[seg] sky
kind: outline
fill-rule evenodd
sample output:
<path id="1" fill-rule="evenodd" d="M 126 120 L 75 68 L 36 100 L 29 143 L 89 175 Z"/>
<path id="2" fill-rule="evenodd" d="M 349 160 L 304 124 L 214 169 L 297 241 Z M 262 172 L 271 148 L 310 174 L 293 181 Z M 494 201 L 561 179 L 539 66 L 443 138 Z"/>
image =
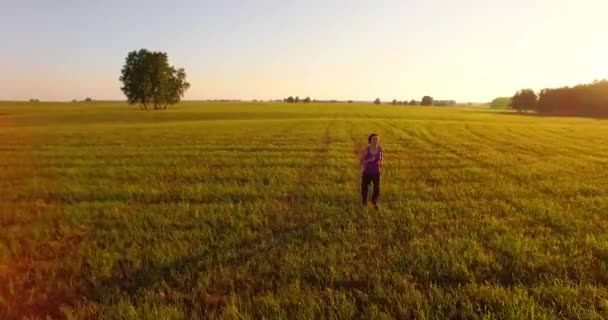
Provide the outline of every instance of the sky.
<path id="1" fill-rule="evenodd" d="M 300 0 L 225 0 L 221 1 L 91 0 L 0 0 L 0 100 L 69 100 L 90 97 L 99 100 L 125 100 L 120 88 L 120 71 L 128 52 L 142 48 L 167 52 L 172 65 L 185 68 L 191 86 L 183 99 L 280 99 L 291 95 L 316 99 L 391 100 L 420 100 L 423 95 L 430 95 L 437 99 L 452 99 L 462 102 L 485 102 L 499 96 L 509 96 L 521 88 L 539 89 L 587 83 L 608 77 L 608 41 L 606 37 L 608 4 L 607 0 L 373 0 Z"/>

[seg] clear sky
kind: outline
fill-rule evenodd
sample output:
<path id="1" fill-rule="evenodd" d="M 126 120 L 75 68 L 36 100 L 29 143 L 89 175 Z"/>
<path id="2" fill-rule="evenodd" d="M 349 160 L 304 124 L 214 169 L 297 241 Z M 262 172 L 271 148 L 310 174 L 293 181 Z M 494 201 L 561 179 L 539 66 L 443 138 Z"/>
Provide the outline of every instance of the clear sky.
<path id="1" fill-rule="evenodd" d="M 487 101 L 497 96 L 513 94 L 515 90 L 525 87 L 537 89 L 591 82 L 596 79 L 608 78 L 607 0 L 351 0 L 224 0 L 210 1 L 102 0 L 0 0 L 0 100 L 38 98 L 42 100 L 101 99 L 124 99 L 118 78 L 127 52 L 142 48 L 167 52 L 172 65 L 185 68 L 192 86 L 184 99 L 205 99 L 224 98 L 259 99 L 282 98 L 290 95 L 323 99 L 418 99 L 427 94 L 439 99 L 454 99 L 460 101 Z"/>

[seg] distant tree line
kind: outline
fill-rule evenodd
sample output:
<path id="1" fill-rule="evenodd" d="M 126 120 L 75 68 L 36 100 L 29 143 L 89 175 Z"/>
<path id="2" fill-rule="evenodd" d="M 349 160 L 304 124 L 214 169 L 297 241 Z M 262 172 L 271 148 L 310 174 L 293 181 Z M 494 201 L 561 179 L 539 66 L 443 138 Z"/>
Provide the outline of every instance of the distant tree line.
<path id="1" fill-rule="evenodd" d="M 419 105 L 421 104 L 417 101 L 415 100 L 410 100 L 409 102 L 405 100 L 402 101 L 395 99 L 390 103 L 393 105 L 407 105 L 414 106 Z"/>
<path id="2" fill-rule="evenodd" d="M 573 116 L 608 117 L 608 80 L 601 80 L 588 84 L 584 84 L 573 87 L 566 87 L 551 89 L 544 89 L 540 91 L 538 95 L 531 89 L 523 89 L 516 92 L 512 99 L 511 105 L 515 110 L 522 111 L 534 111 L 544 115 Z"/>
<path id="3" fill-rule="evenodd" d="M 430 96 L 424 96 L 420 102 L 414 100 L 410 100 L 409 102 L 405 100 L 401 101 L 394 98 L 391 103 L 393 105 L 407 105 L 414 106 L 418 105 L 423 106 L 451 106 L 456 105 L 456 101 L 452 100 L 435 100 Z M 380 98 L 376 98 L 373 103 L 377 105 L 381 104 Z"/>
<path id="4" fill-rule="evenodd" d="M 497 97 L 499 98 L 495 98 L 491 103 L 490 101 L 490 108 L 493 109 L 507 109 L 511 107 L 512 101 L 511 97 Z"/>
<path id="5" fill-rule="evenodd" d="M 94 102 L 95 100 L 93 98 L 87 97 L 81 101 L 86 102 Z M 79 100 L 77 99 L 73 99 L 72 102 L 75 103 L 79 102 Z"/>
<path id="6" fill-rule="evenodd" d="M 312 102 L 317 103 L 352 103 L 355 101 L 351 100 L 344 100 L 330 99 L 326 100 L 320 99 L 313 99 Z"/>
<path id="7" fill-rule="evenodd" d="M 207 99 L 202 101 L 209 102 L 214 102 L 229 103 L 233 103 L 242 102 L 242 100 L 240 99 Z"/>
<path id="8" fill-rule="evenodd" d="M 456 101 L 452 100 L 434 100 L 433 103 L 434 106 L 452 106 L 456 105 Z"/>
<path id="9" fill-rule="evenodd" d="M 309 103 L 311 102 L 311 98 L 309 97 L 304 98 L 306 99 L 300 100 L 299 96 L 294 97 L 290 96 L 289 97 L 284 99 L 284 102 L 291 103 L 301 103 L 299 102 L 305 103 Z"/>
<path id="10" fill-rule="evenodd" d="M 277 102 L 298 103 L 302 102 L 303 103 L 353 103 L 356 101 L 352 100 L 344 100 L 330 99 L 326 100 L 322 99 L 311 99 L 310 97 L 306 97 L 306 98 L 302 100 L 297 97 L 293 98 L 295 97 L 289 96 L 291 97 L 285 98 L 282 100 L 277 100 Z"/>

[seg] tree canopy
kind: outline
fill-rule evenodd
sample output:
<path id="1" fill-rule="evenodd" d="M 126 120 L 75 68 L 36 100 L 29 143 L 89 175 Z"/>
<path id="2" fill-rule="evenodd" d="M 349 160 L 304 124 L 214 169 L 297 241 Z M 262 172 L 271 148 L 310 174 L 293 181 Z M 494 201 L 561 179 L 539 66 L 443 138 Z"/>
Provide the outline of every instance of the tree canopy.
<path id="1" fill-rule="evenodd" d="M 421 101 L 420 105 L 423 106 L 432 106 L 433 104 L 433 98 L 430 96 L 424 96 Z"/>
<path id="2" fill-rule="evenodd" d="M 186 74 L 184 68 L 176 68 L 170 65 L 168 61 L 168 55 L 163 52 L 152 52 L 142 48 L 141 50 L 128 53 L 122 71 L 120 79 L 123 85 L 121 88 L 130 104 L 139 104 L 142 110 L 147 110 L 150 108 L 157 110 L 166 109 L 168 105 L 175 104 L 179 102 L 190 85 L 186 80 Z"/>
<path id="3" fill-rule="evenodd" d="M 511 97 L 497 97 L 499 98 L 495 98 L 490 104 L 490 108 L 493 109 L 507 109 L 511 107 Z"/>
<path id="4" fill-rule="evenodd" d="M 544 89 L 540 91 L 538 102 L 535 109 L 541 114 L 571 116 L 579 116 L 608 117 L 608 80 L 601 81 L 596 81 L 590 84 L 578 85 L 574 87 L 565 87 L 553 89 Z"/>
<path id="5" fill-rule="evenodd" d="M 511 102 L 512 107 L 520 112 L 526 110 L 524 111 L 531 110 L 536 110 L 536 106 L 537 104 L 538 98 L 535 92 L 531 89 L 523 89 L 519 91 L 512 97 Z"/>

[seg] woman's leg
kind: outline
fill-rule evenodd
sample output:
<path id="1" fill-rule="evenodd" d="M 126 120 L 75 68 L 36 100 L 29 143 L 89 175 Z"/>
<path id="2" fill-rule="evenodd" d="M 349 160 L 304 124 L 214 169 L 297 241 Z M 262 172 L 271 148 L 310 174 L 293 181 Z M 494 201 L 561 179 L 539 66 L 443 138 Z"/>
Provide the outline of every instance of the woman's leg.
<path id="1" fill-rule="evenodd" d="M 377 201 L 380 194 L 380 175 L 376 175 L 372 177 L 373 185 L 372 199 L 372 203 L 375 205 L 373 206 L 377 206 Z"/>
<path id="2" fill-rule="evenodd" d="M 367 204 L 368 193 L 368 189 L 370 181 L 371 180 L 369 176 L 365 174 L 362 174 L 361 189 L 362 200 L 362 204 L 365 205 Z"/>

